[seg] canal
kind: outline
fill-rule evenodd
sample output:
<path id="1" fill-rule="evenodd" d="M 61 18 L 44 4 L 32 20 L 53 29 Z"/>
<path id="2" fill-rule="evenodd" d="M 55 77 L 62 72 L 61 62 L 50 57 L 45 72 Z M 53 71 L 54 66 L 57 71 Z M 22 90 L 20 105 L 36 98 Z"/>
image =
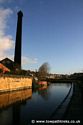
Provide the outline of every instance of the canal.
<path id="1" fill-rule="evenodd" d="M 32 89 L 24 90 L 23 90 L 16 92 L 0 94 L 0 125 L 27 125 L 32 122 L 31 121 L 31 120 L 46 119 L 55 119 L 56 113 L 59 111 L 56 109 L 60 109 L 58 107 L 62 108 L 60 107 L 62 106 L 64 110 L 65 106 L 69 103 L 67 103 L 64 105 L 63 104 L 64 100 L 67 100 L 66 95 L 67 97 L 70 92 L 70 91 L 72 84 L 66 83 L 56 83 L 54 84 L 50 84 L 47 88 L 46 86 L 38 89 L 37 90 L 32 92 Z M 60 110 L 59 112 L 61 112 Z M 59 117 L 58 118 L 59 120 Z"/>

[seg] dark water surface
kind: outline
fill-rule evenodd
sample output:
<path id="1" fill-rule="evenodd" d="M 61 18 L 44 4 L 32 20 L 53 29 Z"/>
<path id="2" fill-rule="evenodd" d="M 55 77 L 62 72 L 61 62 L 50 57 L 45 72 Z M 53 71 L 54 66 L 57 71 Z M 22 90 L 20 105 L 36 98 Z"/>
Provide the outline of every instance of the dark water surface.
<path id="1" fill-rule="evenodd" d="M 63 100 L 69 91 L 71 84 L 67 83 L 63 84 L 64 83 L 57 84 L 59 83 L 54 83 L 56 84 L 51 84 L 50 86 L 41 88 L 40 89 L 35 91 L 36 92 L 32 92 L 32 89 L 24 90 L 16 92 L 10 93 L 1 94 L 0 97 L 0 125 L 28 125 L 28 122 L 35 119 L 49 119 L 51 115 L 60 104 Z"/>

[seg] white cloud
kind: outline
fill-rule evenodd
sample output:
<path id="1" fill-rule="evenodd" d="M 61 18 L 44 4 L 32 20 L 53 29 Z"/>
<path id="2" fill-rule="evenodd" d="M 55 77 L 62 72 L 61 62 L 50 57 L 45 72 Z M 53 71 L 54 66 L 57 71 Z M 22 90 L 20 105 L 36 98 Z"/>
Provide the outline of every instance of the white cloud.
<path id="1" fill-rule="evenodd" d="M 6 9 L 0 8 L 0 37 L 4 36 L 5 35 L 5 31 L 7 27 L 7 25 L 8 17 L 14 12 L 12 10 L 8 8 L 9 9 Z"/>
<path id="2" fill-rule="evenodd" d="M 37 61 L 37 58 L 32 58 L 23 56 L 22 59 L 22 64 L 33 64 L 37 63 L 38 59 Z"/>
<path id="3" fill-rule="evenodd" d="M 14 47 L 14 42 L 11 36 L 5 36 L 1 38 L 0 39 L 0 51 L 5 51 L 10 49 Z"/>
<path id="4" fill-rule="evenodd" d="M 9 9 L 6 9 L 0 8 L 0 59 L 2 59 L 2 57 L 6 57 L 7 54 L 7 50 L 8 51 L 14 47 L 14 41 L 12 37 L 13 36 L 7 35 L 5 33 L 7 27 L 7 23 L 9 16 L 14 12 L 12 10 L 8 8 Z"/>

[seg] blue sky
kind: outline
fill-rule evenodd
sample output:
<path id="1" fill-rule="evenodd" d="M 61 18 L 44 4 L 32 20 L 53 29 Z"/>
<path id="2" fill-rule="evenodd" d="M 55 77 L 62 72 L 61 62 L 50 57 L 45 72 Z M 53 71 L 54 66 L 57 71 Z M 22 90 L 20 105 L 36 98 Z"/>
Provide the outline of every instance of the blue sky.
<path id="1" fill-rule="evenodd" d="M 22 67 L 25 69 L 37 70 L 44 62 L 48 62 L 50 66 L 51 70 L 50 72 L 55 73 L 65 73 L 63 74 L 70 73 L 79 72 L 83 70 L 83 0 L 0 0 L 0 13 L 3 13 L 0 17 L 2 19 L 0 22 L 0 27 L 2 24 L 2 29 L 0 29 L 1 36 L 0 40 L 1 42 L 2 48 L 0 47 L 1 51 L 2 49 L 1 57 L 10 56 L 8 57 L 13 57 L 14 53 L 14 47 L 16 31 L 17 17 L 17 11 L 22 10 L 23 12 L 23 25 L 22 46 L 22 51 L 23 61 Z M 2 40 L 5 36 L 5 41 L 2 42 Z M 2 44 L 2 43 L 4 42 L 4 48 Z M 6 47 L 6 43 L 8 43 L 7 45 Z"/>

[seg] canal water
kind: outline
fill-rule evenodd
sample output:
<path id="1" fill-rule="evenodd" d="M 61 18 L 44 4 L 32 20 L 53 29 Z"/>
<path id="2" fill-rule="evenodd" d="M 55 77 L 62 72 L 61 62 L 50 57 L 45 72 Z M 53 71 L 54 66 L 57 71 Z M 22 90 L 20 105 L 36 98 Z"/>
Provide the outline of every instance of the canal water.
<path id="1" fill-rule="evenodd" d="M 50 84 L 47 88 L 46 86 L 41 88 L 34 91 L 32 91 L 32 89 L 17 91 L 19 92 L 5 93 L 0 95 L 0 125 L 27 125 L 32 122 L 30 121 L 33 120 L 49 119 L 52 117 L 50 117 L 62 102 L 68 93 L 71 87 L 71 84 L 67 83 L 53 83 L 55 84 Z M 56 112 L 55 113 L 56 115 Z"/>

